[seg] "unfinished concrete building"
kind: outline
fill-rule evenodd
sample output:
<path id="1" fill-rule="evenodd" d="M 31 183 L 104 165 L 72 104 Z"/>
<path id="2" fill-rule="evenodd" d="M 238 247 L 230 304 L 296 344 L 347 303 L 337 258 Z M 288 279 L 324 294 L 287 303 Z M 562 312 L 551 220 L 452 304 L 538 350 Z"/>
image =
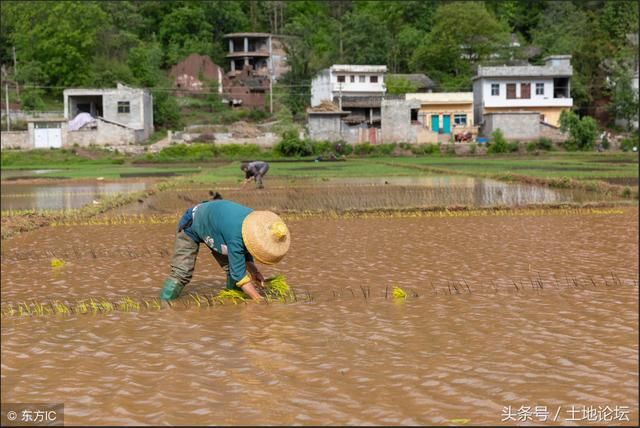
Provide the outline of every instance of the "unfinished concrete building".
<path id="1" fill-rule="evenodd" d="M 228 53 L 226 57 L 229 61 L 229 71 L 228 76 L 232 79 L 241 72 L 248 65 L 256 76 L 272 77 L 275 82 L 289 70 L 282 36 L 277 36 L 267 33 L 230 33 L 223 36 L 228 42 Z"/>

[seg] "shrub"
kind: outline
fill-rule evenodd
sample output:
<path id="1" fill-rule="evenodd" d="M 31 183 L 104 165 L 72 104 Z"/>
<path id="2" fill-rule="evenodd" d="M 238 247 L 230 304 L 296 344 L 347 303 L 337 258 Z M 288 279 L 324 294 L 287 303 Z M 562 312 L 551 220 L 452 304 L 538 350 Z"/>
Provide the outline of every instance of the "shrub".
<path id="1" fill-rule="evenodd" d="M 529 142 L 526 146 L 526 148 L 527 152 L 531 153 L 531 152 L 535 151 L 538 147 L 536 142 Z"/>
<path id="2" fill-rule="evenodd" d="M 519 151 L 519 144 L 516 140 L 515 142 L 507 143 L 507 152 L 513 153 Z"/>
<path id="3" fill-rule="evenodd" d="M 477 149 L 477 145 L 475 144 L 471 144 L 469 147 L 469 154 L 475 154 Z"/>
<path id="4" fill-rule="evenodd" d="M 386 144 L 382 144 L 375 146 L 374 147 L 374 153 L 382 155 L 388 155 L 392 154 L 397 146 L 397 144 L 395 143 L 388 143 Z"/>
<path id="5" fill-rule="evenodd" d="M 348 155 L 352 154 L 354 149 L 352 145 L 348 143 L 344 142 L 340 142 L 341 146 L 341 153 L 344 155 Z"/>
<path id="6" fill-rule="evenodd" d="M 313 142 L 312 145 L 313 155 L 319 155 L 327 153 L 334 153 L 335 149 L 334 145 L 327 141 L 321 141 L 317 142 Z"/>
<path id="7" fill-rule="evenodd" d="M 627 137 L 620 142 L 620 149 L 624 152 L 628 152 L 629 150 L 633 150 L 634 147 L 638 147 L 638 140 L 639 138 L 637 134 L 633 135 L 635 136 Z"/>
<path id="8" fill-rule="evenodd" d="M 496 153 L 503 153 L 507 152 L 508 148 L 506 139 L 505 139 L 501 129 L 497 128 L 492 134 L 492 141 L 488 146 L 487 153 L 493 154 Z"/>
<path id="9" fill-rule="evenodd" d="M 456 154 L 455 147 L 453 144 L 447 144 L 445 149 L 445 153 L 449 155 L 454 155 Z"/>
<path id="10" fill-rule="evenodd" d="M 440 152 L 439 146 L 434 144 L 420 144 L 418 145 L 413 145 L 411 148 L 412 153 L 416 154 L 417 155 L 428 155 L 438 153 Z"/>
<path id="11" fill-rule="evenodd" d="M 602 138 L 601 143 L 602 148 L 605 150 L 609 150 L 610 148 L 610 143 L 606 135 L 605 134 Z"/>
<path id="12" fill-rule="evenodd" d="M 562 132 L 569 132 L 570 138 L 565 144 L 566 150 L 589 150 L 594 147 L 597 134 L 597 125 L 595 120 L 591 117 L 586 116 L 579 118 L 573 111 L 563 111 L 560 116 L 560 128 Z"/>
<path id="13" fill-rule="evenodd" d="M 265 110 L 255 109 L 251 110 L 248 116 L 252 121 L 258 122 L 263 120 L 269 117 L 269 112 L 268 114 Z"/>
<path id="14" fill-rule="evenodd" d="M 284 132 L 281 141 L 274 146 L 274 150 L 281 155 L 289 157 L 298 156 L 308 156 L 313 154 L 313 148 L 311 143 L 307 140 L 300 140 L 296 128 L 290 128 Z"/>
<path id="15" fill-rule="evenodd" d="M 357 155 L 368 155 L 372 153 L 375 149 L 371 144 L 367 143 L 363 143 L 359 144 L 354 145 L 354 153 Z"/>
<path id="16" fill-rule="evenodd" d="M 536 148 L 540 149 L 541 150 L 552 150 L 553 146 L 553 144 L 551 140 L 547 138 L 543 137 L 540 137 L 536 142 Z"/>

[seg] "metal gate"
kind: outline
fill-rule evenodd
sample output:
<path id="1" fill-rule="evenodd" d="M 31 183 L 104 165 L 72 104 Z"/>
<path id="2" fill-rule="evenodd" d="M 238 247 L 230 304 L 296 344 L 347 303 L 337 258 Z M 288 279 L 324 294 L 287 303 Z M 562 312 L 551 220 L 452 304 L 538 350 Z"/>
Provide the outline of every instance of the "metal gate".
<path id="1" fill-rule="evenodd" d="M 60 122 L 36 122 L 34 125 L 34 148 L 62 148 L 62 131 Z"/>

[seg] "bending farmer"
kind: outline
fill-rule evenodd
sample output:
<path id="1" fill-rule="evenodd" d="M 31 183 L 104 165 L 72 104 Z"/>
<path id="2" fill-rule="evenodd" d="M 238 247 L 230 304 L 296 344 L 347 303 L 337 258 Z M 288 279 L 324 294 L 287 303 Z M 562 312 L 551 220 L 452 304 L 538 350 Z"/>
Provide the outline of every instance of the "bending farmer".
<path id="1" fill-rule="evenodd" d="M 255 265 L 254 260 L 267 265 L 278 263 L 287 253 L 290 243 L 290 232 L 279 216 L 269 211 L 256 211 L 234 202 L 226 200 L 214 200 L 199 204 L 186 210 L 179 222 L 175 242 L 175 249 L 171 264 L 171 273 L 164 283 L 160 296 L 161 300 L 171 300 L 177 298 L 186 284 L 190 282 L 194 269 L 200 243 L 204 243 L 210 250 L 213 256 L 227 274 L 227 289 L 240 289 L 256 301 L 262 298 L 254 286 L 263 286 L 264 278 Z"/>
<path id="2" fill-rule="evenodd" d="M 253 179 L 255 179 L 258 188 L 264 188 L 262 183 L 262 179 L 266 174 L 269 169 L 269 163 L 262 161 L 254 161 L 252 162 L 242 162 L 240 166 L 241 170 L 245 172 L 245 180 L 243 183 L 243 185 L 247 183 Z"/>

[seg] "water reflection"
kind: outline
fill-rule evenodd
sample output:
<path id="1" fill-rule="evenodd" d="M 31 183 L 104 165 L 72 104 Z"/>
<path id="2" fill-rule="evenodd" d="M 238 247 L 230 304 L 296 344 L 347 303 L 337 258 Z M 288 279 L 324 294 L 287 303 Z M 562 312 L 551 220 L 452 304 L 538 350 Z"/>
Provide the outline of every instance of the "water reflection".
<path id="1" fill-rule="evenodd" d="M 67 210 L 79 208 L 101 198 L 119 193 L 133 192 L 145 189 L 146 185 L 144 182 L 126 183 L 55 184 L 1 184 L 1 191 L 0 206 L 2 211 L 31 209 L 38 210 Z"/>

